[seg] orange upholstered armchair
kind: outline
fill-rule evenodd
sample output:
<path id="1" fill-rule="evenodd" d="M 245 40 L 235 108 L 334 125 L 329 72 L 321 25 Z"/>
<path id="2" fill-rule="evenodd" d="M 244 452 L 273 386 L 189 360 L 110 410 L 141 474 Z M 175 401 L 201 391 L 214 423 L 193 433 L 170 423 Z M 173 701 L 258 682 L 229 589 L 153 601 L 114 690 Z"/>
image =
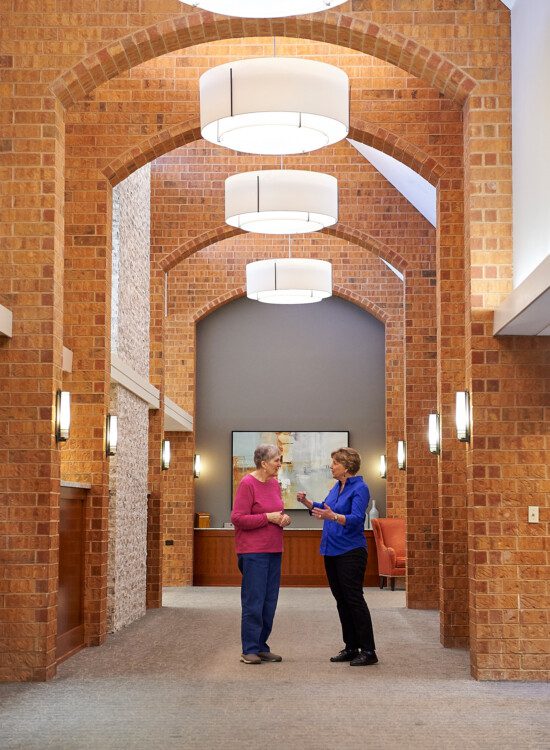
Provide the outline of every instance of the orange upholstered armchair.
<path id="1" fill-rule="evenodd" d="M 381 590 L 386 585 L 386 578 L 390 578 L 391 590 L 395 590 L 395 577 L 405 576 L 406 570 L 405 543 L 405 520 L 398 518 L 384 518 L 380 519 L 372 519 L 372 526 L 376 544 Z"/>

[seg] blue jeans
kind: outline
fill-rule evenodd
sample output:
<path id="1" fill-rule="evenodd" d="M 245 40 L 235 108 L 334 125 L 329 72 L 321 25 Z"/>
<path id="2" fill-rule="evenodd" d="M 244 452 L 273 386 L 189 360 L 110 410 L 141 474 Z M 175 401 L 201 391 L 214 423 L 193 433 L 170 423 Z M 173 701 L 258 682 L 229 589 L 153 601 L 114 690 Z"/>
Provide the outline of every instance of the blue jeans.
<path id="1" fill-rule="evenodd" d="M 267 641 L 271 632 L 277 604 L 280 582 L 282 553 L 246 553 L 238 555 L 238 566 L 242 576 L 241 596 L 242 612 L 241 633 L 243 654 L 256 654 L 270 651 Z"/>

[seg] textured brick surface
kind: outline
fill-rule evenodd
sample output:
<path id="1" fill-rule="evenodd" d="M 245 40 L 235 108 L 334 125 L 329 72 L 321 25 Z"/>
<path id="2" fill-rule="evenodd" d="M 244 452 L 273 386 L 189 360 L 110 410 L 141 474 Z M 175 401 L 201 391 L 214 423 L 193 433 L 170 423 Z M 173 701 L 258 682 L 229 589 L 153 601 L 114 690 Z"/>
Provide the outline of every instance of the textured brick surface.
<path id="1" fill-rule="evenodd" d="M 100 0 L 92 7 L 79 1 L 33 3 L 10 0 L 1 8 L 2 55 L 0 173 L 3 182 L 0 302 L 14 311 L 14 337 L 0 343 L 0 417 L 6 438 L 0 449 L 3 535 L 1 545 L 0 679 L 44 679 L 54 674 L 57 567 L 57 519 L 60 475 L 93 484 L 86 510 L 86 641 L 101 644 L 106 632 L 108 464 L 103 454 L 104 422 L 109 403 L 111 186 L 154 157 L 161 157 L 152 170 L 176 169 L 178 159 L 190 169 L 189 186 L 156 197 L 159 226 L 153 227 L 154 260 L 151 269 L 151 382 L 161 389 L 176 382 L 163 356 L 175 349 L 170 328 L 182 322 L 173 306 L 164 320 L 164 268 L 169 268 L 169 290 L 187 288 L 186 337 L 181 343 L 187 362 L 193 358 L 193 319 L 243 291 L 241 270 L 252 241 L 231 235 L 212 245 L 224 222 L 220 204 L 223 175 L 245 163 L 234 156 L 214 154 L 197 141 L 198 75 L 208 66 L 243 56 L 271 54 L 273 35 L 280 53 L 324 59 L 347 69 L 351 79 L 352 137 L 402 158 L 439 188 L 438 236 L 344 144 L 312 156 L 306 165 L 343 172 L 342 221 L 335 234 L 316 237 L 310 247 L 350 262 L 348 278 L 340 277 L 337 293 L 388 312 L 353 269 L 375 283 L 377 256 L 403 260 L 407 280 L 403 313 L 405 356 L 392 359 L 396 380 L 386 398 L 394 430 L 405 424 L 411 462 L 387 490 L 408 518 L 409 606 L 434 606 L 439 596 L 442 641 L 447 645 L 464 645 L 469 631 L 473 675 L 480 679 L 548 679 L 548 554 L 550 480 L 548 340 L 491 338 L 492 312 L 511 288 L 510 14 L 500 0 L 356 0 L 345 7 L 352 15 L 333 13 L 274 21 L 229 20 L 193 12 L 176 0 Z M 190 580 L 192 489 L 189 482 L 192 436 L 173 437 L 181 468 L 161 474 L 159 460 L 164 418 L 160 409 L 149 422 L 148 606 L 160 604 L 162 545 L 169 509 L 176 509 L 181 559 L 166 558 L 167 574 Z M 71 441 L 60 450 L 51 436 L 55 390 L 63 383 L 74 394 Z M 474 410 L 474 435 L 470 446 L 457 443 L 452 430 L 454 390 L 469 388 Z M 425 453 L 425 417 L 435 404 L 442 415 L 444 450 L 437 461 Z M 61 379 L 61 344 L 75 350 L 74 373 Z M 525 525 L 527 504 L 541 505 L 541 524 Z M 198 292 L 189 274 L 199 269 L 210 288 Z M 181 380 L 181 398 L 193 406 L 187 373 Z M 274 160 L 251 160 L 253 166 L 273 166 Z"/>

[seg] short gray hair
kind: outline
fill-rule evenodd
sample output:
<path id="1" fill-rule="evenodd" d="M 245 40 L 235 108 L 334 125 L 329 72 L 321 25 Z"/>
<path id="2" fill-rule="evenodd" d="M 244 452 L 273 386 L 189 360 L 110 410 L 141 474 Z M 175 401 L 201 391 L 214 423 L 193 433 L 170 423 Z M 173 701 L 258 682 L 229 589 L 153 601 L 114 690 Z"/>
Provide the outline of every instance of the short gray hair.
<path id="1" fill-rule="evenodd" d="M 254 461 L 256 468 L 260 468 L 263 461 L 270 460 L 280 455 L 280 452 L 276 445 L 270 444 L 261 444 L 255 449 L 254 456 Z"/>

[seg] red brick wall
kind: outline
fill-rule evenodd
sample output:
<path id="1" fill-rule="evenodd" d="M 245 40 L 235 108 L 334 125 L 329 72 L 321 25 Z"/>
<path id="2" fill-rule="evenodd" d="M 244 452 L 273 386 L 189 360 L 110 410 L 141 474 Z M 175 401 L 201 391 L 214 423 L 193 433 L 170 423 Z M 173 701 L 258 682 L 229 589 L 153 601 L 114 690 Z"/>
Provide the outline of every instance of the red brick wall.
<path id="1" fill-rule="evenodd" d="M 427 299 L 433 292 L 423 271 L 437 270 L 437 399 L 443 418 L 444 444 L 438 464 L 438 503 L 430 504 L 420 465 L 407 473 L 407 511 L 425 533 L 409 530 L 409 553 L 420 588 L 409 583 L 409 604 L 433 601 L 435 591 L 427 577 L 440 561 L 443 643 L 458 646 L 466 640 L 465 544 L 469 549 L 470 624 L 473 673 L 478 679 L 547 679 L 548 553 L 540 539 L 548 539 L 549 449 L 543 418 L 548 422 L 548 341 L 493 340 L 490 327 L 491 312 L 511 287 L 511 245 L 509 13 L 499 0 L 432 0 L 411 3 L 353 2 L 353 20 L 337 13 L 320 14 L 312 20 L 287 19 L 275 22 L 216 21 L 188 11 L 178 0 L 158 0 L 145 13 L 140 0 L 102 0 L 92 9 L 70 0 L 63 15 L 50 5 L 13 0 L 2 7 L 2 139 L 0 173 L 6 185 L 2 204 L 1 259 L 8 272 L 0 281 L 0 300 L 14 311 L 14 339 L 1 344 L 1 418 L 8 441 L 1 451 L 0 486 L 9 499 L 0 516 L 6 527 L 1 554 L 2 567 L 0 676 L 4 679 L 44 679 L 54 673 L 56 563 L 60 452 L 52 440 L 52 404 L 61 380 L 61 345 L 69 333 L 80 348 L 76 357 L 89 376 L 74 372 L 76 417 L 64 467 L 92 474 L 94 489 L 90 506 L 89 607 L 87 617 L 90 642 L 99 642 L 104 634 L 105 497 L 107 462 L 100 454 L 108 389 L 109 332 L 107 322 L 110 208 L 104 172 L 114 180 L 143 159 L 169 151 L 171 127 L 183 137 L 197 125 L 197 75 L 204 66 L 236 56 L 266 53 L 273 35 L 288 37 L 279 50 L 320 57 L 348 68 L 352 79 L 352 124 L 367 141 L 416 165 L 440 182 L 440 221 L 435 254 L 433 236 L 415 234 L 420 225 L 394 194 L 386 216 L 374 202 L 376 177 L 368 176 L 369 200 L 358 199 L 358 167 L 343 192 L 346 220 L 407 259 L 407 270 Z M 411 401 L 411 378 L 426 365 L 429 351 L 414 335 L 407 345 L 406 413 L 410 452 L 432 472 L 436 461 L 422 453 L 421 420 L 432 399 L 420 381 L 418 405 Z M 472 391 L 475 436 L 470 447 L 456 443 L 452 434 L 453 391 L 460 385 Z M 154 238 L 162 257 L 199 231 L 220 226 L 215 200 L 203 195 L 209 215 L 195 203 L 198 214 L 179 238 L 158 232 Z M 157 473 L 163 417 L 152 427 L 151 482 L 160 489 L 155 513 L 162 514 L 163 483 Z M 434 322 L 409 298 L 405 319 L 430 336 Z M 154 379 L 162 384 L 162 321 L 157 320 Z M 524 527 L 526 503 L 544 507 L 541 525 Z M 64 261 L 68 272 L 67 295 L 82 290 L 78 308 L 63 304 Z M 67 195 L 66 256 L 63 260 L 63 190 Z M 66 105 L 66 167 L 61 110 L 54 97 Z M 343 145 L 323 154 L 327 160 L 346 156 Z M 160 533 L 158 523 L 153 538 L 159 571 Z M 159 574 L 152 583 L 152 601 L 159 601 Z M 89 440 L 85 440 L 83 414 L 90 418 Z M 188 205 L 173 205 L 178 222 Z M 156 289 L 154 305 L 162 303 L 162 292 Z M 441 557 L 433 543 L 441 535 Z M 467 102 L 462 133 L 461 105 Z"/>

